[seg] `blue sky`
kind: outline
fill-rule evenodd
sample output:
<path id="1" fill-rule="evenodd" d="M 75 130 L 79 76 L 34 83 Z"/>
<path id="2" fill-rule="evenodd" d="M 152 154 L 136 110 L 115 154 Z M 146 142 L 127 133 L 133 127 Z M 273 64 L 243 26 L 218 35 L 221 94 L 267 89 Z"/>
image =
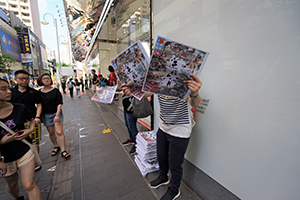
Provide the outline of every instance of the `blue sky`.
<path id="1" fill-rule="evenodd" d="M 45 20 L 49 22 L 49 23 L 50 24 L 46 25 L 41 24 L 42 39 L 45 45 L 50 49 L 57 49 L 56 31 L 53 22 L 53 17 L 50 15 L 45 13 L 49 13 L 53 15 L 57 20 L 58 24 L 57 24 L 59 40 L 59 41 L 62 46 L 61 42 L 64 41 L 64 38 L 67 38 L 67 26 L 65 25 L 62 27 L 60 23 L 60 18 L 57 11 L 59 9 L 60 13 L 64 13 L 64 9 L 62 0 L 38 0 L 39 12 L 40 17 L 40 21 L 44 20 L 43 16 L 45 15 Z M 58 5 L 58 8 L 56 8 L 56 5 Z"/>

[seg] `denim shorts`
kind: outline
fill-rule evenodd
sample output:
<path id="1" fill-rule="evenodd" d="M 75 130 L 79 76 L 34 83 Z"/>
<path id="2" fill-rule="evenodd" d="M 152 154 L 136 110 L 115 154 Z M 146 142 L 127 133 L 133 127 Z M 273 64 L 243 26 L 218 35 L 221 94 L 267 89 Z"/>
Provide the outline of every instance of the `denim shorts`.
<path id="1" fill-rule="evenodd" d="M 56 115 L 56 113 L 47 113 L 43 115 L 43 121 L 45 126 L 50 126 L 54 124 L 55 122 L 54 123 L 54 118 Z M 63 112 L 61 111 L 59 116 L 60 120 L 57 122 L 63 122 Z"/>

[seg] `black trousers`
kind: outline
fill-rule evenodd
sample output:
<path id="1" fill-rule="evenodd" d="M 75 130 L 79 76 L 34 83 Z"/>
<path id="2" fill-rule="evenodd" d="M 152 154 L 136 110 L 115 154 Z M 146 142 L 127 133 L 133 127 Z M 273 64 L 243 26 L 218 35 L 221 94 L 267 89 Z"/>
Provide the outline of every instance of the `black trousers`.
<path id="1" fill-rule="evenodd" d="M 71 88 L 69 88 L 70 93 L 70 97 L 73 97 L 73 87 Z"/>
<path id="2" fill-rule="evenodd" d="M 176 190 L 179 188 L 181 181 L 183 172 L 182 167 L 182 166 L 184 159 L 184 155 L 187 149 L 187 147 L 189 142 L 189 138 L 181 138 L 172 136 L 164 132 L 160 129 L 158 129 L 157 136 L 157 155 L 159 164 L 160 172 L 161 175 L 166 176 L 170 168 L 171 176 L 171 181 L 170 179 L 171 187 L 172 189 Z"/>

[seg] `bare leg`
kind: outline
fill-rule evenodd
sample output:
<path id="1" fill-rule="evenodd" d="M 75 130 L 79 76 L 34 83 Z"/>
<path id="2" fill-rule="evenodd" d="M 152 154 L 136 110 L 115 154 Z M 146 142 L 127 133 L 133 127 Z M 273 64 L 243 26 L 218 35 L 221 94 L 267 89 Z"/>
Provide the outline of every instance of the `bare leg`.
<path id="1" fill-rule="evenodd" d="M 55 132 L 55 128 L 54 125 L 50 125 L 52 126 L 48 126 L 46 127 L 48 131 L 50 138 L 51 142 L 53 143 L 54 147 L 57 147 L 58 146 L 57 139 Z"/>
<path id="2" fill-rule="evenodd" d="M 58 139 L 62 152 L 65 151 L 65 136 L 63 130 L 63 122 L 57 122 L 54 124 L 55 130 L 56 134 L 57 132 Z"/>
<path id="3" fill-rule="evenodd" d="M 4 179 L 7 185 L 6 184 L 6 189 L 9 194 L 16 199 L 21 196 L 19 192 L 18 178 L 18 174 L 16 171 L 16 173 L 10 176 L 6 177 L 4 177 Z"/>
<path id="4" fill-rule="evenodd" d="M 35 170 L 35 159 L 32 159 L 30 162 L 20 167 L 19 168 L 21 181 L 24 189 L 27 193 L 30 200 L 42 200 L 40 188 L 38 186 L 35 181 L 34 175 L 35 173 L 34 168 Z"/>

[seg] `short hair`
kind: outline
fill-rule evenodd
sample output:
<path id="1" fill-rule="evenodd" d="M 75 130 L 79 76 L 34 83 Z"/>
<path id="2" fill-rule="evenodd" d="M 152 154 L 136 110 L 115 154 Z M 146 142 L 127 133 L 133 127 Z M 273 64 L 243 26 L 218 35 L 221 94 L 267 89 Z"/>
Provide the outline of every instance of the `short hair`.
<path id="1" fill-rule="evenodd" d="M 27 71 L 23 70 L 18 70 L 15 72 L 15 76 L 17 76 L 19 74 L 25 74 L 29 76 L 30 75 Z"/>
<path id="2" fill-rule="evenodd" d="M 103 77 L 101 73 L 99 76 L 99 77 Z"/>
<path id="3" fill-rule="evenodd" d="M 9 84 L 8 81 L 2 78 L 0 78 L 0 81 L 3 81 L 7 83 L 8 84 Z"/>
<path id="4" fill-rule="evenodd" d="M 96 72 L 93 68 L 91 71 Z"/>
<path id="5" fill-rule="evenodd" d="M 108 69 L 110 72 L 114 72 L 114 68 L 110 65 L 109 65 Z"/>
<path id="6" fill-rule="evenodd" d="M 40 86 L 44 86 L 44 84 L 42 82 L 42 78 L 45 76 L 49 76 L 51 81 L 51 86 L 53 83 L 53 82 L 50 74 L 48 73 L 42 73 L 37 79 L 37 84 Z"/>

